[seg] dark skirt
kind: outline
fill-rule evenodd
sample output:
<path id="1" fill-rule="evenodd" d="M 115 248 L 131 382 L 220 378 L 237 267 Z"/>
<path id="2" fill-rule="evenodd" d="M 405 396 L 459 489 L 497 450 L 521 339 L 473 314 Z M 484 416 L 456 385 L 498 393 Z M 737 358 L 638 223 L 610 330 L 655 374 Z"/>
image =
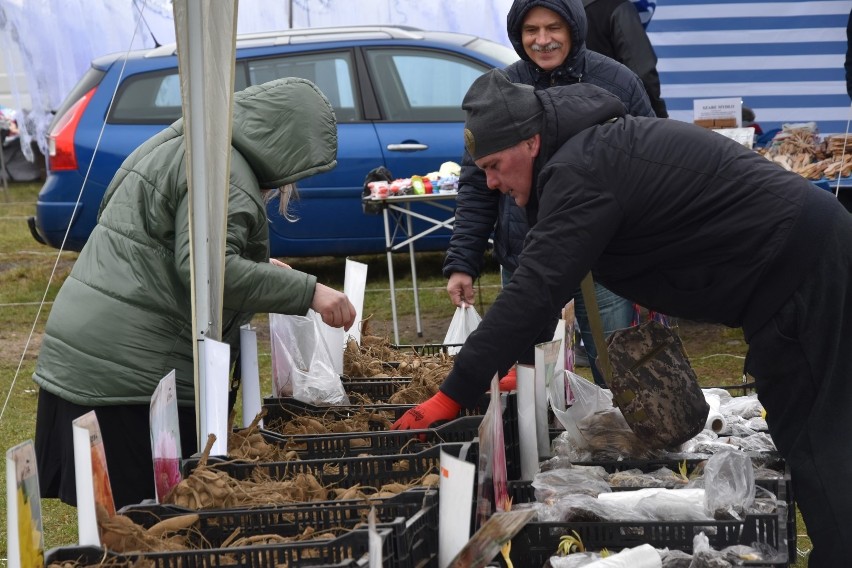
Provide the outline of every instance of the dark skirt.
<path id="1" fill-rule="evenodd" d="M 45 498 L 58 498 L 65 503 L 76 507 L 76 496 L 72 421 L 93 410 L 96 414 L 103 441 L 114 500 L 117 509 L 129 504 L 137 504 L 146 499 L 155 499 L 154 473 L 151 447 L 148 405 L 123 405 L 90 407 L 75 405 L 40 388 L 36 421 L 35 446 L 41 496 Z M 181 436 L 182 456 L 187 457 L 196 452 L 195 412 L 193 407 L 180 407 L 178 412 Z"/>

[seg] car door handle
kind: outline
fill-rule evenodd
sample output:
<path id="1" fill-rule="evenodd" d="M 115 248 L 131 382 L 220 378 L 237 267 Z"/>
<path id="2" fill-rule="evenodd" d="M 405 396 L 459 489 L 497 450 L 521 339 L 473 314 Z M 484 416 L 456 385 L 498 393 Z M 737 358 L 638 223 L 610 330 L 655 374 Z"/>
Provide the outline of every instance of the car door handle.
<path id="1" fill-rule="evenodd" d="M 388 144 L 386 148 L 390 151 L 405 152 L 411 152 L 427 150 L 429 145 L 417 143 L 402 143 L 400 144 Z"/>

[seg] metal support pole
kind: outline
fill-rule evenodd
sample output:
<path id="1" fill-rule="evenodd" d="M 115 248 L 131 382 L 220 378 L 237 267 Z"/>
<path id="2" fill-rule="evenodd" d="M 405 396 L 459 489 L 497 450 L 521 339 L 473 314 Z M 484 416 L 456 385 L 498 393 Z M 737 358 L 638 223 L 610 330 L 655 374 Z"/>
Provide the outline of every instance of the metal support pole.
<path id="1" fill-rule="evenodd" d="M 414 236 L 412 217 L 410 213 L 411 207 L 411 203 L 406 203 L 405 206 L 409 213 L 406 215 L 407 223 L 407 235 L 411 239 L 408 245 L 410 258 L 412 283 L 413 288 L 416 326 L 417 337 L 423 336 L 421 323 L 419 301 L 419 294 L 417 280 L 415 253 L 413 236 Z"/>
<path id="2" fill-rule="evenodd" d="M 391 305 L 393 322 L 394 342 L 396 345 L 400 345 L 397 317 L 397 311 L 395 293 L 395 287 L 392 256 L 392 240 L 389 222 L 389 213 L 387 203 L 383 203 L 382 211 L 385 231 L 386 251 L 388 267 L 388 271 Z"/>

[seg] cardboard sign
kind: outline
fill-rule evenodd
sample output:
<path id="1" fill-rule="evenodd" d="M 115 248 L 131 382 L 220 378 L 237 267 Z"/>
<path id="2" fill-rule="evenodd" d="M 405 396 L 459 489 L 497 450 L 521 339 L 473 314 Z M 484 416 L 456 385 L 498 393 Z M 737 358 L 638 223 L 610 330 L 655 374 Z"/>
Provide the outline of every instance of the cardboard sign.
<path id="1" fill-rule="evenodd" d="M 438 525 L 439 541 L 439 568 L 445 568 L 458 553 L 468 542 L 470 535 L 471 507 L 458 505 L 472 502 L 476 468 L 474 464 L 465 461 L 442 451 L 440 455 L 439 511 L 440 516 Z"/>
<path id="2" fill-rule="evenodd" d="M 709 128 L 730 128 L 734 127 L 738 128 L 742 126 L 742 100 L 736 96 L 731 98 L 703 99 L 696 99 L 693 101 L 694 109 L 694 123 Z"/>

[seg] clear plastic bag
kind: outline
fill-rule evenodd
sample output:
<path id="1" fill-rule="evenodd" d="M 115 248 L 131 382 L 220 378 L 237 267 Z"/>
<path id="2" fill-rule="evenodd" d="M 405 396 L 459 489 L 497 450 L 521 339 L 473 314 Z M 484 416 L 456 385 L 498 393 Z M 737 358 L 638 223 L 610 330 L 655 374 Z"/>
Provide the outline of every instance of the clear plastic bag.
<path id="1" fill-rule="evenodd" d="M 730 518 L 741 519 L 755 499 L 755 492 L 754 469 L 748 456 L 742 452 L 736 450 L 720 451 L 712 456 L 706 463 L 704 473 L 705 501 L 705 512 L 715 518 Z"/>
<path id="2" fill-rule="evenodd" d="M 303 402 L 318 405 L 347 405 L 349 401 L 339 376 L 335 371 L 331 354 L 319 326 L 322 322 L 320 316 L 312 310 L 305 316 L 296 316 L 277 314 L 270 314 L 270 335 L 272 347 L 273 394 L 278 397 L 291 396 Z"/>
<path id="3" fill-rule="evenodd" d="M 689 481 L 665 466 L 655 471 L 644 473 L 637 469 L 633 469 L 612 473 L 609 477 L 610 486 L 617 487 L 652 488 L 665 488 L 672 489 L 685 487 Z"/>
<path id="4" fill-rule="evenodd" d="M 459 345 L 464 343 L 471 332 L 475 330 L 481 320 L 481 318 L 473 306 L 468 305 L 464 305 L 457 308 L 449 327 L 443 343 L 446 345 Z M 451 355 L 456 355 L 461 348 L 459 347 L 447 348 L 447 353 Z"/>
<path id="5" fill-rule="evenodd" d="M 615 501 L 604 501 L 590 495 L 577 493 L 565 495 L 548 503 L 540 503 L 537 513 L 540 522 L 599 522 L 603 521 L 636 522 L 642 522 L 652 520 L 637 512 L 634 508 Z"/>
<path id="6" fill-rule="evenodd" d="M 737 397 L 733 397 L 727 402 L 723 401 L 720 406 L 720 411 L 725 415 L 738 415 L 745 419 L 763 416 L 764 409 L 762 405 L 759 401 L 756 394 L 752 394 Z"/>
<path id="7" fill-rule="evenodd" d="M 537 501 L 541 502 L 552 501 L 571 494 L 583 494 L 594 496 L 611 491 L 605 470 L 600 467 L 575 467 L 568 469 L 558 469 L 537 473 L 533 479 L 532 483 Z"/>
<path id="8" fill-rule="evenodd" d="M 614 408 L 612 402 L 612 394 L 584 378 L 569 371 L 565 371 L 564 379 L 566 384 L 560 388 L 557 381 L 551 381 L 551 387 L 571 391 L 572 405 L 562 409 L 554 401 L 560 399 L 559 393 L 549 392 L 551 407 L 557 419 L 566 430 L 560 436 L 566 443 L 570 442 L 573 448 L 580 451 L 589 449 L 589 445 L 584 435 L 578 427 L 581 421 L 597 412 Z"/>
<path id="9" fill-rule="evenodd" d="M 511 506 L 508 495 L 505 446 L 502 415 L 502 407 L 499 388 L 499 378 L 495 375 L 491 382 L 490 403 L 478 430 L 480 450 L 478 467 L 477 498 L 477 512 L 476 525 L 477 529 L 483 525 L 495 511 L 508 511 Z"/>

